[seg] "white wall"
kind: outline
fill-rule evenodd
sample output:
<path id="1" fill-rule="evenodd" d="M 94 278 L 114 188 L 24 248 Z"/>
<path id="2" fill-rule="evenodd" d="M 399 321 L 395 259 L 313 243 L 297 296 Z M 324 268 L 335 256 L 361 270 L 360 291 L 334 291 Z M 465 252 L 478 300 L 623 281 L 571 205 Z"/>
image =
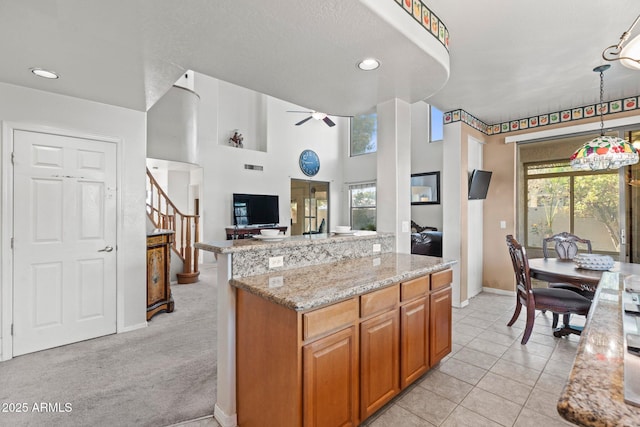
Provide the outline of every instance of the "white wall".
<path id="1" fill-rule="evenodd" d="M 441 203 L 436 205 L 411 205 L 411 219 L 421 226 L 432 226 L 442 230 L 443 222 L 443 217 L 442 200 L 447 196 L 442 190 L 443 150 L 443 141 L 438 141 L 429 143 L 429 105 L 421 101 L 411 105 L 411 138 L 412 142 L 411 157 L 411 174 L 419 173 L 441 171 L 441 176 L 440 199 Z"/>
<path id="2" fill-rule="evenodd" d="M 221 81 L 196 73 L 195 88 L 201 98 L 198 121 L 199 149 L 199 164 L 203 169 L 201 212 L 202 217 L 203 241 L 222 240 L 226 238 L 224 228 L 232 225 L 232 193 L 276 194 L 280 196 L 280 224 L 290 226 L 290 178 L 326 181 L 330 182 L 330 220 L 334 225 L 342 221 L 344 208 L 343 197 L 343 155 L 348 137 L 348 118 L 331 117 L 338 125 L 329 127 L 321 121 L 311 120 L 299 127 L 294 124 L 302 119 L 298 115 L 286 111 L 305 109 L 278 99 L 266 96 L 243 96 L 244 102 L 265 103 L 266 119 L 264 152 L 261 143 L 255 148 L 236 148 L 220 143 L 220 136 L 229 130 L 220 124 L 223 117 L 226 122 L 236 123 L 226 110 L 231 108 L 224 97 L 220 96 Z M 320 172 L 315 176 L 309 179 L 300 170 L 298 164 L 299 155 L 305 149 L 311 149 L 318 153 L 320 160 Z M 249 110 L 259 115 L 263 114 L 259 108 L 234 108 L 237 114 L 245 114 Z M 263 166 L 263 171 L 245 169 L 245 164 Z M 208 253 L 204 253 L 204 261 L 210 261 L 214 258 Z M 229 83 L 223 83 L 226 92 L 230 91 Z"/>
<path id="3" fill-rule="evenodd" d="M 50 127 L 55 129 L 119 139 L 118 152 L 119 199 L 117 261 L 117 328 L 119 332 L 146 326 L 146 279 L 145 174 L 146 142 L 146 114 L 141 112 L 36 90 L 0 83 L 0 120 L 18 124 L 27 124 Z M 6 200 L 1 200 L 0 213 L 5 217 Z M 7 168 L 9 159 L 2 158 L 0 164 Z M 7 242 L 11 236 L 1 235 L 0 242 Z M 2 289 L 12 285 L 3 280 L 0 284 Z M 0 256 L 4 260 L 11 254 L 3 252 Z M 2 323 L 0 331 L 7 331 L 7 325 Z"/>
<path id="4" fill-rule="evenodd" d="M 483 210 L 484 200 L 469 200 L 467 207 L 468 217 L 467 226 L 467 253 L 474 256 L 468 256 L 467 269 L 468 273 L 467 280 L 467 295 L 469 299 L 482 291 L 483 259 Z M 473 169 L 482 169 L 483 163 L 483 144 L 474 138 L 468 137 L 468 170 L 469 174 Z"/>

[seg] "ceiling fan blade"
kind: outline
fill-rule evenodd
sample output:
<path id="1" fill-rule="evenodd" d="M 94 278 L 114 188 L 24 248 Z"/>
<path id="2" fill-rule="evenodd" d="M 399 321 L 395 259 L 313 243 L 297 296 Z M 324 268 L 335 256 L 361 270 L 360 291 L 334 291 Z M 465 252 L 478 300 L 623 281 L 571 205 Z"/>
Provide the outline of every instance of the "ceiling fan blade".
<path id="1" fill-rule="evenodd" d="M 302 120 L 295 124 L 297 126 L 298 126 L 305 123 L 306 122 L 311 119 L 313 118 L 310 116 Z"/>
<path id="2" fill-rule="evenodd" d="M 308 111 L 292 110 L 288 110 L 285 112 L 296 113 L 302 113 L 311 114 L 314 112 L 312 111 Z"/>
<path id="3" fill-rule="evenodd" d="M 328 117 L 326 117 L 322 120 L 330 127 L 336 126 L 335 125 L 335 123 Z"/>

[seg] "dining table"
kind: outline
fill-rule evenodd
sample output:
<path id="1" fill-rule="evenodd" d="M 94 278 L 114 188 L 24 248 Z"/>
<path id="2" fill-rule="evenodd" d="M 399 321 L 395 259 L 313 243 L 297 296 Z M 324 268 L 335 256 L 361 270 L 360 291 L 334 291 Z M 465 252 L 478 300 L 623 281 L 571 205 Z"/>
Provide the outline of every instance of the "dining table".
<path id="1" fill-rule="evenodd" d="M 585 285 L 596 287 L 600 281 L 603 271 L 578 268 L 576 264 L 571 260 L 565 260 L 554 258 L 530 258 L 528 260 L 530 271 L 530 276 L 535 279 L 543 281 L 569 283 L 580 286 Z M 640 264 L 621 262 L 616 261 L 611 269 L 605 271 L 619 273 L 623 276 L 636 275 L 640 275 Z"/>
<path id="2" fill-rule="evenodd" d="M 557 402 L 557 412 L 566 420 L 574 424 L 587 427 L 618 426 L 640 426 L 640 400 L 636 399 L 640 382 L 640 358 L 627 351 L 623 306 L 630 285 L 640 280 L 640 264 L 621 262 L 615 262 L 612 268 L 606 271 L 589 270 L 580 268 L 572 261 L 552 258 L 528 258 L 531 277 L 542 281 L 559 282 L 567 282 L 595 287 L 596 292 L 581 335 L 571 371 Z M 639 276 L 636 280 L 629 276 Z"/>

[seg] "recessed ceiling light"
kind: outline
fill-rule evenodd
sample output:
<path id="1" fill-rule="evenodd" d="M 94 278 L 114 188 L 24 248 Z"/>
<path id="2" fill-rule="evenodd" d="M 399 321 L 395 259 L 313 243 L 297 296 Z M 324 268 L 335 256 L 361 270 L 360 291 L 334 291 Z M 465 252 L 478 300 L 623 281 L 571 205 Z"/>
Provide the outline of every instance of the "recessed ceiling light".
<path id="1" fill-rule="evenodd" d="M 35 75 L 43 78 L 50 79 L 57 79 L 60 77 L 59 76 L 56 72 L 39 68 L 30 68 L 31 72 Z"/>
<path id="2" fill-rule="evenodd" d="M 373 58 L 366 58 L 358 63 L 357 65 L 359 69 L 366 71 L 371 71 L 376 69 L 380 67 L 380 63 L 377 59 Z"/>

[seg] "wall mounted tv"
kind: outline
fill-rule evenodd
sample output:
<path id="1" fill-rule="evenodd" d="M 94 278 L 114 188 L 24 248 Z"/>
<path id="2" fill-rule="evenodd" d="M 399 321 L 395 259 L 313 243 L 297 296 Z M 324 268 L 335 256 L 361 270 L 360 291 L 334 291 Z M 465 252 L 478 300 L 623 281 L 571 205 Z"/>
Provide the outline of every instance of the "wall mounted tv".
<path id="1" fill-rule="evenodd" d="M 279 197 L 275 195 L 237 194 L 233 193 L 233 207 L 234 225 L 241 226 L 273 225 L 279 223 Z"/>
<path id="2" fill-rule="evenodd" d="M 469 180 L 469 187 L 468 198 L 469 200 L 482 199 L 486 199 L 487 194 L 492 174 L 493 172 L 476 169 L 471 173 Z"/>

